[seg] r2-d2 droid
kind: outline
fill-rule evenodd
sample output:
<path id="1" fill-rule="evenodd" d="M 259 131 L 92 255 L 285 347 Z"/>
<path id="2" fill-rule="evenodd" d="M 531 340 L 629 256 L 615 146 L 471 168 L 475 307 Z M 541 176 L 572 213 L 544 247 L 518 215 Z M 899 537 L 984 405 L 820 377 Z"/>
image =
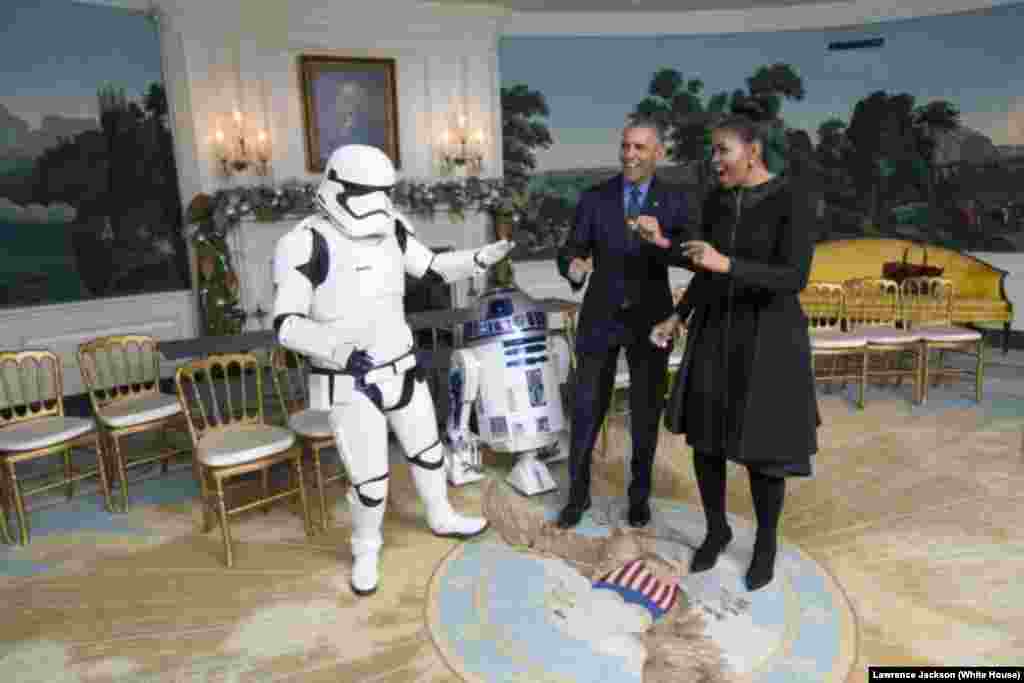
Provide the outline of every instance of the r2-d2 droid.
<path id="1" fill-rule="evenodd" d="M 449 440 L 448 476 L 454 486 L 483 479 L 478 444 L 483 442 L 496 452 L 515 454 L 520 459 L 506 479 L 515 489 L 528 496 L 554 490 L 558 486 L 545 464 L 567 459 L 569 438 L 562 402 L 561 386 L 567 380 L 569 367 L 569 347 L 565 339 L 548 333 L 547 315 L 538 304 L 516 287 L 493 289 L 479 298 L 475 317 L 462 324 L 462 347 L 454 352 L 449 377 L 449 415 L 447 428 Z M 469 425 L 470 411 L 475 409 L 479 435 L 471 433 Z"/>

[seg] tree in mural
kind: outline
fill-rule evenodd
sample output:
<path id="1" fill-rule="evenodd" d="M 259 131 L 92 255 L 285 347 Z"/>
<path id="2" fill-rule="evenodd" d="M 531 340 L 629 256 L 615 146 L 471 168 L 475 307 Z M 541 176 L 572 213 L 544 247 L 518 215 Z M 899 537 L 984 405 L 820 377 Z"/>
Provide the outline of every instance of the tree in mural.
<path id="1" fill-rule="evenodd" d="M 524 84 L 517 84 L 510 87 L 501 89 L 503 164 L 503 171 L 505 182 L 513 186 L 524 188 L 537 164 L 535 150 L 549 148 L 552 144 L 552 138 L 546 123 L 537 119 L 549 116 L 549 110 L 543 94 L 530 88 Z"/>
<path id="2" fill-rule="evenodd" d="M 648 95 L 637 106 L 633 113 L 654 118 L 666 127 L 669 146 L 668 158 L 675 163 L 695 165 L 699 187 L 704 190 L 709 179 L 710 126 L 714 120 L 747 98 L 756 98 L 773 117 L 779 117 L 784 99 L 801 100 L 805 94 L 803 82 L 793 67 L 787 64 L 779 63 L 769 66 L 761 66 L 746 80 L 747 90 L 735 89 L 731 93 L 723 91 L 710 96 L 704 94 L 705 83 L 697 78 L 686 79 L 676 69 L 662 68 L 654 73 L 649 84 Z M 802 149 L 804 140 L 798 137 L 794 139 Z"/>
<path id="3" fill-rule="evenodd" d="M 182 228 L 181 202 L 174 159 L 172 134 L 168 125 L 166 96 L 162 84 L 152 83 L 142 99 L 142 106 L 126 97 L 124 89 L 107 84 L 98 90 L 100 129 L 86 131 L 60 141 L 37 157 L 30 180 L 30 201 L 45 205 L 56 201 L 76 207 L 77 218 L 72 241 L 81 278 L 91 294 L 96 297 L 189 287 Z"/>
<path id="4" fill-rule="evenodd" d="M 925 165 L 924 173 L 926 182 L 928 205 L 934 210 L 936 206 L 936 190 L 937 170 L 935 166 L 935 154 L 938 144 L 938 137 L 941 133 L 956 130 L 960 124 L 960 111 L 956 106 L 945 100 L 935 100 L 925 105 L 917 107 L 912 114 L 912 123 L 919 153 Z"/>
<path id="5" fill-rule="evenodd" d="M 913 126 L 914 96 L 904 93 L 892 96 L 884 91 L 876 91 L 856 103 L 846 135 L 849 141 L 847 163 L 860 196 L 866 198 L 866 209 L 871 225 L 879 228 L 886 213 L 888 199 L 904 190 L 908 179 L 914 177 L 916 164 L 921 158 L 918 151 L 919 141 Z"/>
<path id="6" fill-rule="evenodd" d="M 818 144 L 813 152 L 821 173 L 823 188 L 828 200 L 837 203 L 843 203 L 852 188 L 852 182 L 845 163 L 848 153 L 849 142 L 846 135 L 847 122 L 837 118 L 830 118 L 819 124 L 817 131 Z"/>
<path id="7" fill-rule="evenodd" d="M 652 118 L 660 122 L 666 129 L 669 161 L 679 164 L 695 164 L 699 186 L 703 187 L 709 176 L 706 161 L 710 147 L 708 125 L 714 116 L 725 111 L 729 100 L 727 95 L 719 94 L 705 100 L 703 81 L 696 78 L 686 79 L 675 69 L 664 68 L 655 72 L 651 79 L 648 90 L 648 96 L 637 105 L 634 114 Z"/>

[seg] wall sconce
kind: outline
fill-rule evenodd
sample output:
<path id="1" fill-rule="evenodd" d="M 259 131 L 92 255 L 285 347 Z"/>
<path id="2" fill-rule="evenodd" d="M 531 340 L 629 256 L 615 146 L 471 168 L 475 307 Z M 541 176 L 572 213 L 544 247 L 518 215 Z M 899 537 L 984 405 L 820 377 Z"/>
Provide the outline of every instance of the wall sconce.
<path id="1" fill-rule="evenodd" d="M 219 125 L 215 132 L 213 140 L 214 155 L 222 174 L 226 177 L 249 170 L 261 176 L 267 175 L 269 171 L 269 141 L 265 130 L 259 130 L 254 144 L 246 138 L 241 111 L 235 109 L 233 113 L 233 131 L 227 135 Z"/>
<path id="2" fill-rule="evenodd" d="M 442 173 L 446 175 L 467 176 L 478 176 L 482 170 L 484 134 L 479 129 L 471 133 L 466 116 L 460 114 L 457 118 L 457 125 L 451 127 L 443 133 L 439 151 L 441 159 Z"/>

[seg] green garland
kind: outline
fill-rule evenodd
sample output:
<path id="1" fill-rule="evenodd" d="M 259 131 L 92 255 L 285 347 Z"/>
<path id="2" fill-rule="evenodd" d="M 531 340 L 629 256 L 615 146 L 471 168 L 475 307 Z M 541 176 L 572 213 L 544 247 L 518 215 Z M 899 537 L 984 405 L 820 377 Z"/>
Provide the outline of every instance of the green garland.
<path id="1" fill-rule="evenodd" d="M 190 227 L 188 236 L 195 248 L 198 262 L 198 286 L 204 333 L 208 335 L 227 335 L 240 333 L 248 316 L 240 307 L 240 282 L 231 260 L 227 239 L 228 233 L 247 218 L 268 222 L 280 220 L 290 215 L 309 214 L 315 209 L 313 202 L 314 186 L 292 182 L 277 188 L 258 186 L 219 190 L 213 194 L 199 193 L 188 206 L 187 222 Z"/>
<path id="2" fill-rule="evenodd" d="M 187 236 L 195 247 L 198 264 L 198 285 L 204 332 L 208 335 L 227 335 L 242 332 L 247 315 L 240 307 L 240 283 L 230 257 L 226 236 L 245 219 L 273 222 L 293 217 L 299 219 L 317 211 L 315 200 L 316 184 L 290 181 L 277 187 L 263 185 L 222 189 L 212 194 L 200 193 L 193 198 L 187 210 Z M 446 206 L 450 219 L 463 221 L 468 210 L 490 213 L 496 225 L 516 225 L 525 214 L 527 196 L 496 179 L 469 178 L 464 181 L 442 181 L 434 183 L 399 181 L 392 192 L 392 199 L 397 207 L 415 217 L 433 218 L 441 204 Z M 495 269 L 493 276 L 498 282 L 512 284 L 512 265 L 507 259 Z"/>

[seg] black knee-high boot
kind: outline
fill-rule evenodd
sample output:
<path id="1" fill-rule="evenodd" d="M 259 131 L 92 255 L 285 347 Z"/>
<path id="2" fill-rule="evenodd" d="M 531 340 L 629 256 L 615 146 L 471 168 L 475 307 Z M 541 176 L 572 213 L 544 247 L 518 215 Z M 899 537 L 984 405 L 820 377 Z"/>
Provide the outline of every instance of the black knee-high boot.
<path id="1" fill-rule="evenodd" d="M 751 564 L 746 575 L 746 584 L 749 590 L 754 591 L 770 583 L 773 579 L 775 558 L 777 550 L 777 531 L 783 505 L 785 492 L 785 478 L 769 476 L 750 469 L 749 474 L 752 495 L 757 521 L 757 528 Z"/>
<path id="2" fill-rule="evenodd" d="M 694 573 L 708 570 L 714 566 L 719 555 L 732 539 L 732 532 L 727 522 L 725 511 L 726 473 L 725 457 L 718 457 L 710 453 L 694 452 L 694 468 L 707 525 L 705 539 L 692 558 L 690 571 Z"/>

